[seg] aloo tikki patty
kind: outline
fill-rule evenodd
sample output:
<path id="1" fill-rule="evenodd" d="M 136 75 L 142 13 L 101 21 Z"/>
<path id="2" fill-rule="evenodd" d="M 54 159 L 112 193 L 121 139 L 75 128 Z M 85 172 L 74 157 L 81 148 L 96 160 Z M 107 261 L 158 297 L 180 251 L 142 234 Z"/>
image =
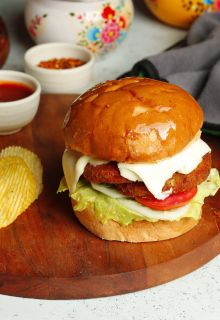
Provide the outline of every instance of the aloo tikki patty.
<path id="1" fill-rule="evenodd" d="M 86 167 L 83 174 L 85 179 L 93 183 L 97 183 L 112 184 L 121 192 L 125 195 L 132 197 L 144 197 L 151 196 L 151 194 L 144 184 L 143 182 L 133 182 L 121 176 L 116 162 L 109 162 L 109 163 L 96 166 L 93 166 L 89 164 Z M 176 193 L 188 191 L 194 188 L 204 181 L 208 177 L 211 167 L 211 154 L 207 153 L 203 158 L 199 165 L 192 172 L 187 175 L 179 173 L 175 173 L 171 178 L 167 180 L 163 188 L 163 192 L 172 188 L 172 193 Z"/>

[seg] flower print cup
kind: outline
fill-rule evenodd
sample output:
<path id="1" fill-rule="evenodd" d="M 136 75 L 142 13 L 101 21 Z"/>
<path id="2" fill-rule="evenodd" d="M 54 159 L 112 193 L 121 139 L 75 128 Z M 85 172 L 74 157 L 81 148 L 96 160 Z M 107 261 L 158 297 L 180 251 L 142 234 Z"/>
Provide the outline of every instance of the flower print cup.
<path id="1" fill-rule="evenodd" d="M 34 41 L 39 44 L 49 42 L 68 42 L 86 47 L 94 53 L 101 54 L 108 52 L 116 48 L 125 38 L 133 19 L 133 15 L 134 11 L 133 7 L 132 0 L 115 0 L 109 1 L 103 0 L 89 1 L 37 0 L 28 0 L 25 9 L 25 19 L 28 32 Z"/>
<path id="2" fill-rule="evenodd" d="M 220 11 L 220 0 L 215 0 L 215 5 L 216 11 Z"/>

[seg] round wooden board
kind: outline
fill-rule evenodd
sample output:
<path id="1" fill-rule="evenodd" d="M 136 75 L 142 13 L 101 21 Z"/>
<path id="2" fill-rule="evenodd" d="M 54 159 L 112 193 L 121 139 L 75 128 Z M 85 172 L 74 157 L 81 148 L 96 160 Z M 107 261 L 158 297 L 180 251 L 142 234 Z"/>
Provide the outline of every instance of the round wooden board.
<path id="1" fill-rule="evenodd" d="M 220 211 L 220 191 L 215 197 L 207 199 L 203 212 L 203 216 L 199 224 L 192 230 L 186 234 L 175 239 L 153 243 L 134 244 L 103 241 L 91 234 L 81 226 L 75 218 L 67 194 L 57 195 L 56 191 L 62 176 L 61 157 L 64 148 L 61 130 L 64 115 L 74 96 L 60 96 L 44 95 L 42 99 L 40 109 L 33 123 L 15 135 L 0 137 L 0 148 L 15 144 L 24 146 L 36 152 L 42 160 L 44 168 L 44 191 L 38 200 L 10 226 L 0 230 L 0 293 L 16 296 L 51 299 L 89 298 L 107 296 L 137 291 L 164 283 L 184 275 L 196 269 L 220 253 L 220 220 L 217 216 Z M 220 149 L 219 138 L 205 137 L 213 149 L 213 164 L 220 169 Z"/>

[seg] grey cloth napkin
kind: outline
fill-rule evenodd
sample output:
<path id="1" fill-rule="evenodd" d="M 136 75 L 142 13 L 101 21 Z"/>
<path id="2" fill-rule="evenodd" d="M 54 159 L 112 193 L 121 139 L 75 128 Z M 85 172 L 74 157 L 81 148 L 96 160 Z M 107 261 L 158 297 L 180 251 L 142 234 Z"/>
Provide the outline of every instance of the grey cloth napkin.
<path id="1" fill-rule="evenodd" d="M 185 43 L 183 47 L 175 48 L 154 56 L 149 57 L 135 64 L 132 70 L 122 76 L 146 76 L 151 78 L 164 80 L 178 85 L 193 95 L 198 101 L 204 110 L 205 120 L 204 126 L 208 129 L 220 130 L 220 13 L 206 13 L 196 20 L 189 31 Z"/>

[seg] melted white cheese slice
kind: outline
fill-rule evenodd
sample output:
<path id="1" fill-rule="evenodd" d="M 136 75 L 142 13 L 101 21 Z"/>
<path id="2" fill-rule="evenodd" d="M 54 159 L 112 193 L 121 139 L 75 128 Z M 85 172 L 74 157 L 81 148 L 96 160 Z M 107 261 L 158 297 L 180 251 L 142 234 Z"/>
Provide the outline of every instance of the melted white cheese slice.
<path id="1" fill-rule="evenodd" d="M 184 174 L 188 174 L 194 170 L 198 165 L 201 161 L 204 155 L 211 151 L 210 147 L 206 143 L 200 139 L 196 139 L 193 143 L 189 145 L 177 154 L 171 157 L 161 161 L 154 163 L 142 163 L 134 164 L 122 163 L 118 163 L 118 166 L 121 176 L 130 180 L 131 181 L 142 181 L 150 192 L 154 195 L 155 198 L 162 200 L 166 198 L 172 193 L 172 189 L 164 192 L 162 190 L 167 180 L 172 177 L 175 172 L 178 172 Z"/>
<path id="2" fill-rule="evenodd" d="M 184 174 L 188 174 L 196 168 L 201 161 L 204 155 L 211 151 L 208 145 L 200 139 L 196 139 L 193 143 L 190 144 L 180 152 L 172 157 L 160 161 L 155 163 L 140 163 L 136 164 L 118 163 L 118 167 L 121 175 L 131 181 L 142 181 L 150 192 L 154 195 L 155 198 L 163 200 L 172 193 L 172 189 L 165 192 L 162 191 L 163 187 L 168 179 L 172 177 L 175 172 L 178 172 Z M 75 193 L 76 185 L 86 166 L 89 163 L 95 166 L 98 165 L 107 163 L 108 161 L 99 160 L 88 156 L 82 156 L 80 153 L 68 150 L 65 150 L 62 161 L 64 173 L 70 193 Z"/>
<path id="3" fill-rule="evenodd" d="M 95 166 L 98 165 L 107 163 L 109 161 L 104 161 L 92 158 L 88 156 L 83 156 L 79 153 L 74 151 L 69 150 L 65 150 L 63 154 L 62 160 L 62 164 L 65 177 L 68 188 L 71 194 L 75 192 L 77 183 L 78 183 L 80 177 L 83 173 L 86 166 L 89 163 Z"/>

